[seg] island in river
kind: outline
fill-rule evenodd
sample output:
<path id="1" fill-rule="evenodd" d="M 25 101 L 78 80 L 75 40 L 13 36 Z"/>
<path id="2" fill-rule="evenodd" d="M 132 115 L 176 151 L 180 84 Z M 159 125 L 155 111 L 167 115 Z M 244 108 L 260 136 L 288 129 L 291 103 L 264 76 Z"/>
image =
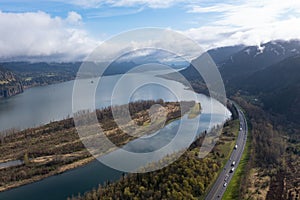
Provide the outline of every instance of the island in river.
<path id="1" fill-rule="evenodd" d="M 28 129 L 5 136 L 1 136 L 0 153 L 0 191 L 2 191 L 40 180 L 47 177 L 78 167 L 91 162 L 94 158 L 85 147 L 82 142 L 77 133 L 73 118 L 69 118 L 59 121 L 53 122 L 43 126 Z M 191 112 L 190 118 L 200 113 L 201 106 L 193 101 L 175 102 L 165 102 L 161 100 L 151 100 L 147 101 L 142 101 L 134 102 L 129 104 L 129 111 L 134 122 L 139 125 L 139 129 L 132 133 L 128 134 L 119 129 L 113 118 L 111 106 L 100 110 L 96 110 L 96 115 L 105 135 L 117 146 L 121 146 L 136 138 L 142 136 L 137 133 L 151 134 L 157 128 L 161 127 L 161 120 L 158 118 L 162 116 L 162 110 L 158 110 L 154 115 L 159 123 L 152 129 L 147 129 L 150 122 L 149 109 L 156 104 L 160 104 L 166 112 L 166 123 L 178 118 L 190 111 Z M 128 123 L 126 126 L 130 128 L 133 124 Z M 90 112 L 84 112 L 87 116 L 91 114 Z M 122 106 L 118 106 L 119 110 L 122 110 Z"/>

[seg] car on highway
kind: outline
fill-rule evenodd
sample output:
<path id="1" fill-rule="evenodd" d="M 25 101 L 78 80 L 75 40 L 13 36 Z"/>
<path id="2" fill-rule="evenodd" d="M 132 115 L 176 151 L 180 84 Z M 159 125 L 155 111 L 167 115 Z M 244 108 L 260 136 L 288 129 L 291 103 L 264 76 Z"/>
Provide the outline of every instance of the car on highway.
<path id="1" fill-rule="evenodd" d="M 238 145 L 236 145 L 235 144 L 234 149 L 237 149 L 238 147 Z"/>
<path id="2" fill-rule="evenodd" d="M 232 167 L 230 171 L 230 173 L 233 173 L 235 169 L 235 167 Z"/>
<path id="3" fill-rule="evenodd" d="M 229 177 L 229 174 L 226 174 L 225 177 L 224 181 L 227 181 Z"/>
<path id="4" fill-rule="evenodd" d="M 235 166 L 235 161 L 233 161 L 231 165 L 232 167 Z"/>
<path id="5" fill-rule="evenodd" d="M 227 182 L 224 182 L 223 187 L 226 187 L 227 186 Z"/>
<path id="6" fill-rule="evenodd" d="M 243 130 L 241 126 L 240 129 L 241 132 Z"/>

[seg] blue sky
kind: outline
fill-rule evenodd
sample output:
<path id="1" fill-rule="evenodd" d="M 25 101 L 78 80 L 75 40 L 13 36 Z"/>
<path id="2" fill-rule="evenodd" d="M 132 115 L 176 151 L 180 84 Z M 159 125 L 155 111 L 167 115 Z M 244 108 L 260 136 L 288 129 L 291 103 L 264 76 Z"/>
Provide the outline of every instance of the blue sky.
<path id="1" fill-rule="evenodd" d="M 234 1 L 208 0 L 119 0 L 71 0 L 67 1 L 59 0 L 1 0 L 0 7 L 0 24 L 1 28 L 0 33 L 0 59 L 6 59 L 23 57 L 39 57 L 69 60 L 82 58 L 103 41 L 121 32 L 144 27 L 157 27 L 175 30 L 195 40 L 206 49 L 222 46 L 239 44 L 258 45 L 262 42 L 278 39 L 287 39 L 298 38 L 300 34 L 300 2 L 293 0 L 238 0 Z"/>
<path id="2" fill-rule="evenodd" d="M 154 8 L 142 3 L 138 4 L 119 6 L 115 6 L 110 4 L 106 4 L 99 6 L 82 7 L 82 5 L 80 5 L 69 3 L 65 3 L 62 1 L 52 1 L 28 0 L 24 5 L 24 1 L 20 0 L 4 0 L 1 4 L 1 12 L 9 12 L 18 13 L 43 11 L 49 14 L 53 17 L 67 18 L 68 12 L 73 11 L 81 15 L 84 23 L 84 28 L 90 32 L 93 36 L 102 35 L 113 35 L 131 29 L 143 27 L 155 27 L 170 28 L 183 31 L 187 29 L 192 28 L 197 24 L 205 24 L 211 22 L 213 19 L 214 15 L 210 14 L 188 13 L 190 4 L 180 3 L 169 5 L 171 6 Z"/>

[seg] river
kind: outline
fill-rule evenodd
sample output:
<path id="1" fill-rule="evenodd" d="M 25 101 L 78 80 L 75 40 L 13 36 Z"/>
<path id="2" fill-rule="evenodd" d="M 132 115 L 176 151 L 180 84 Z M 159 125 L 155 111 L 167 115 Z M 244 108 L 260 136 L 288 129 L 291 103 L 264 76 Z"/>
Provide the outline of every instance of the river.
<path id="1" fill-rule="evenodd" d="M 69 115 L 72 116 L 72 93 L 74 81 L 70 81 L 62 83 L 28 89 L 23 93 L 14 97 L 0 101 L 0 124 L 1 130 L 12 128 L 18 128 L 22 129 L 47 123 L 51 121 L 62 119 Z M 123 172 L 112 169 L 97 161 L 94 161 L 84 166 L 67 172 L 62 174 L 50 177 L 43 180 L 14 189 L 0 193 L 0 200 L 14 200 L 23 199 L 38 200 L 43 199 L 48 200 L 54 200 L 65 199 L 70 196 L 90 190 L 94 188 L 108 180 L 112 181 L 120 178 Z M 230 117 L 230 112 L 219 102 L 211 98 L 201 94 L 196 94 L 202 108 L 202 112 L 199 118 L 196 118 L 200 124 L 198 128 L 199 133 L 210 128 L 216 124 L 220 124 Z M 146 147 L 148 152 L 159 148 L 171 140 L 179 125 L 183 120 L 188 121 L 187 116 L 172 122 L 160 130 L 160 134 L 155 135 L 154 139 L 150 141 L 145 138 L 135 140 L 126 145 L 125 149 L 137 152 L 145 151 Z M 176 95 L 158 84 L 153 85 L 146 85 L 134 92 L 129 100 L 133 101 L 141 99 L 163 99 L 169 101 L 176 101 Z M 96 107 L 99 108 L 110 105 L 111 101 L 110 97 L 115 83 L 119 80 L 122 75 L 117 75 L 113 76 L 107 76 L 102 78 L 96 93 Z M 148 79 L 156 83 L 173 88 L 180 92 L 182 96 L 181 100 L 189 100 L 192 95 L 196 95 L 180 83 L 156 77 L 154 72 L 152 77 L 146 76 L 142 74 L 128 74 L 136 81 Z M 114 103 L 119 104 L 126 103 L 129 99 L 123 98 L 121 94 L 114 97 Z M 81 79 L 86 84 L 95 84 L 96 80 Z M 182 130 L 188 134 L 189 126 L 185 126 Z M 129 88 L 131 84 L 129 80 L 123 87 Z M 119 154 L 119 150 L 111 153 L 112 157 Z M 149 162 L 154 161 L 150 158 L 146 158 Z M 176 144 L 179 148 L 181 144 Z M 194 123 L 192 120 L 188 123 Z M 184 136 L 181 140 L 184 141 Z"/>

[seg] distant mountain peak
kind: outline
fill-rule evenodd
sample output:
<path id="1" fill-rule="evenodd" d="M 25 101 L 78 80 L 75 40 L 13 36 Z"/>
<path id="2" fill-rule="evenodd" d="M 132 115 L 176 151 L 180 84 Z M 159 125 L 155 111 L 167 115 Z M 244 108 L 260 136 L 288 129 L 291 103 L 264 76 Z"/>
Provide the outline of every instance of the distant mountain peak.
<path id="1" fill-rule="evenodd" d="M 223 78 L 227 79 L 231 79 L 235 77 L 239 77 L 265 68 L 281 61 L 285 59 L 293 56 L 300 55 L 300 40 L 291 40 L 287 41 L 281 40 L 276 40 L 254 46 L 249 46 L 234 54 L 223 63 L 219 65 L 223 75 Z"/>

